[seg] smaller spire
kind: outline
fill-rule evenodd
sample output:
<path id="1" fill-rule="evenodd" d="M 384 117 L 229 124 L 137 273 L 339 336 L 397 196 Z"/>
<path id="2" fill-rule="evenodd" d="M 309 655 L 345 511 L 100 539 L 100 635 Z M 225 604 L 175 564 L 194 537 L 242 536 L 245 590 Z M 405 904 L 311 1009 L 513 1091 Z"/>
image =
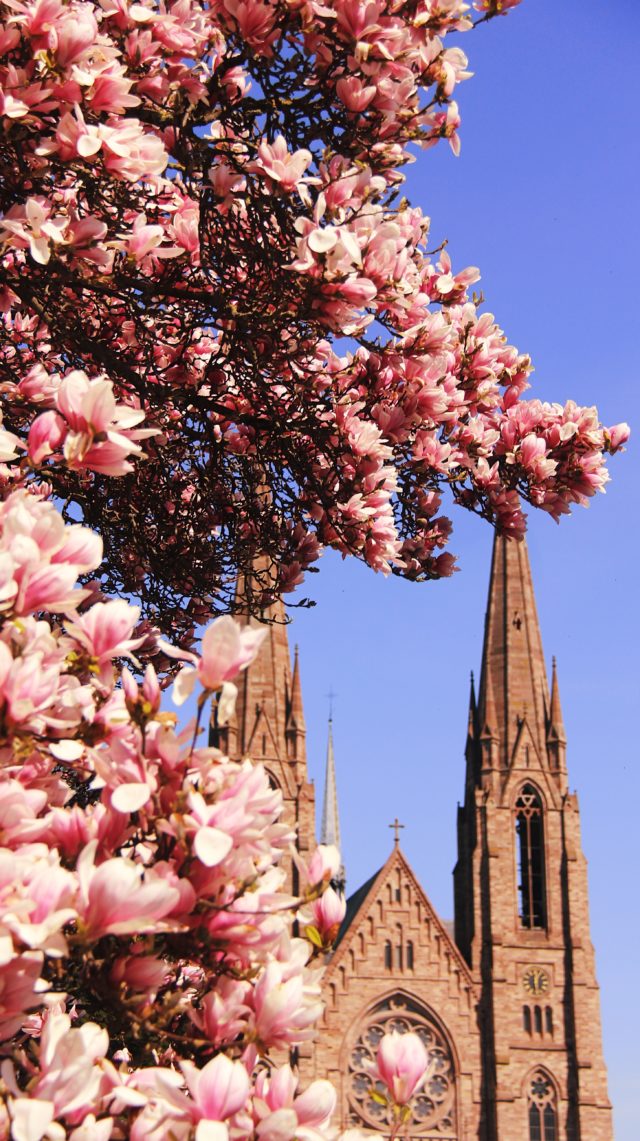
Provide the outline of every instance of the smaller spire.
<path id="1" fill-rule="evenodd" d="M 324 793 L 320 843 L 326 845 L 334 845 L 341 851 L 341 844 L 335 764 L 332 718 L 330 716 L 328 724 L 328 737 Z M 344 868 L 341 864 L 339 876 L 340 885 L 344 887 L 345 877 Z"/>
<path id="2" fill-rule="evenodd" d="M 562 715 L 557 672 L 556 658 L 554 656 L 552 660 L 552 675 L 551 698 L 549 724 L 549 733 L 554 734 L 559 741 L 566 743 L 566 735 Z"/>
<path id="3" fill-rule="evenodd" d="M 288 727 L 293 726 L 299 732 L 304 732 L 306 728 L 303 707 L 300 677 L 299 658 L 299 648 L 296 643 L 294 650 L 294 662 L 291 687 L 291 697 L 288 721 Z"/>
<path id="4" fill-rule="evenodd" d="M 305 752 L 306 727 L 303 707 L 300 674 L 298 645 L 295 648 L 293 672 L 291 676 L 291 689 L 286 701 L 286 713 L 285 734 L 287 745 L 287 752 L 289 759 L 293 761 L 304 760 Z"/>
<path id="5" fill-rule="evenodd" d="M 474 676 L 473 670 L 470 674 L 470 692 L 468 718 L 468 731 L 467 735 L 470 740 L 475 739 L 476 734 L 477 712 L 477 707 L 475 691 Z"/>

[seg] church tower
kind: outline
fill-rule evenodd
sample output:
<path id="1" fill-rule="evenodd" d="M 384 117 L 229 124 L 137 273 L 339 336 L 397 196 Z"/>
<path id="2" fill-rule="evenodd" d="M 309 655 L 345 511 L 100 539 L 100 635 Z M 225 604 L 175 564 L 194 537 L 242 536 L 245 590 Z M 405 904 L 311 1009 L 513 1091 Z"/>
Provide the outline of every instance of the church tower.
<path id="1" fill-rule="evenodd" d="M 233 759 L 249 758 L 264 765 L 272 784 L 282 792 L 284 804 L 284 820 L 297 829 L 297 849 L 306 861 L 315 847 L 315 798 L 313 785 L 308 779 L 306 753 L 306 730 L 302 698 L 298 649 L 295 648 L 293 669 L 288 638 L 288 626 L 284 604 L 278 600 L 267 605 L 259 616 L 250 617 L 245 580 L 241 575 L 236 592 L 236 619 L 254 625 L 267 624 L 267 635 L 253 664 L 236 678 L 238 689 L 235 715 L 224 729 L 212 725 L 210 741 Z M 298 870 L 290 859 L 285 859 L 287 874 L 286 890 L 298 893 Z M 254 588 L 251 592 L 254 599 L 257 592 Z M 258 567 L 257 575 L 264 575 Z"/>
<path id="2" fill-rule="evenodd" d="M 467 738 L 465 795 L 458 819 L 458 861 L 454 874 L 456 943 L 480 988 L 479 1015 L 482 1057 L 482 1105 L 479 1137 L 488 1141 L 613 1141 L 612 1122 L 601 1043 L 599 998 L 589 926 L 586 862 L 581 848 L 578 800 L 567 784 L 566 744 L 555 661 L 549 690 L 526 544 L 497 536 L 494 544 L 478 701 L 472 684 Z"/>

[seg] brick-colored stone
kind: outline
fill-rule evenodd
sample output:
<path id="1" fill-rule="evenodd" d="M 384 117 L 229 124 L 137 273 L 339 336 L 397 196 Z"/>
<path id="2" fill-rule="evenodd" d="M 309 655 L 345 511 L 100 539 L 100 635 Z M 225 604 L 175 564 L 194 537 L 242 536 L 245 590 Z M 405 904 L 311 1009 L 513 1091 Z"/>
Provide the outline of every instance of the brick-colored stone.
<path id="1" fill-rule="evenodd" d="M 458 861 L 454 871 L 455 933 L 439 919 L 397 844 L 387 862 L 351 900 L 346 922 L 324 977 L 325 1012 L 316 1043 L 298 1051 L 302 1078 L 328 1077 L 338 1089 L 340 1126 L 358 1122 L 350 1069 L 359 1037 L 391 1002 L 419 1011 L 449 1052 L 454 1080 L 450 1118 L 437 1132 L 413 1127 L 410 1136 L 448 1141 L 529 1141 L 528 1095 L 532 1076 L 537 1070 L 552 1083 L 557 1114 L 555 1141 L 613 1141 L 613 1131 L 601 1037 L 599 996 L 589 924 L 586 862 L 581 847 L 578 800 L 568 789 L 565 736 L 555 664 L 549 691 L 526 545 L 497 538 L 494 546 L 478 704 L 472 688 L 466 756 L 465 797 L 458 814 Z M 284 794 L 286 817 L 298 825 L 299 847 L 304 851 L 314 845 L 314 787 L 307 782 L 302 705 L 298 674 L 292 679 L 286 626 L 272 627 L 264 650 L 243 681 L 236 722 L 225 742 L 232 753 L 262 759 Z M 524 927 L 519 907 L 515 803 L 525 785 L 534 787 L 542 805 L 545 923 L 538 927 Z M 525 990 L 525 974 L 533 968 L 544 971 L 547 990 L 535 996 Z"/>

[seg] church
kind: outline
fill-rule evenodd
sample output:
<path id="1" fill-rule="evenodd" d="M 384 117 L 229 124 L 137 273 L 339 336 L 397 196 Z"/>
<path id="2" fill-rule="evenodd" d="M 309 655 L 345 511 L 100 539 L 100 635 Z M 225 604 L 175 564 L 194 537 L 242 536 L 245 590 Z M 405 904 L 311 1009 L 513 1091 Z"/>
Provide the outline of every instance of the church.
<path id="1" fill-rule="evenodd" d="M 348 899 L 346 916 L 324 975 L 325 1010 L 316 1041 L 299 1049 L 297 1062 L 304 1080 L 327 1076 L 338 1090 L 340 1127 L 359 1126 L 388 1134 L 385 1106 L 373 1097 L 368 1065 L 384 1032 L 413 1030 L 421 1036 L 432 1060 L 428 1080 L 415 1101 L 406 1137 L 432 1141 L 614 1141 L 602 1045 L 598 988 L 589 926 L 587 868 L 581 845 L 578 800 L 567 784 L 566 743 L 555 662 L 549 687 L 526 544 L 496 537 L 492 557 L 478 697 L 471 678 L 463 801 L 458 810 L 458 857 L 454 872 L 454 923 L 442 921 L 402 852 L 397 826 L 393 849 L 385 864 Z M 273 621 L 256 662 L 241 677 L 235 718 L 219 735 L 219 743 L 230 755 L 262 761 L 283 795 L 287 819 L 295 823 L 303 857 L 316 845 L 314 788 L 307 775 L 303 703 L 298 655 L 292 665 L 282 604 L 277 603 L 266 616 Z M 331 725 L 320 843 L 340 843 Z M 296 892 L 296 868 L 289 867 L 290 887 Z"/>

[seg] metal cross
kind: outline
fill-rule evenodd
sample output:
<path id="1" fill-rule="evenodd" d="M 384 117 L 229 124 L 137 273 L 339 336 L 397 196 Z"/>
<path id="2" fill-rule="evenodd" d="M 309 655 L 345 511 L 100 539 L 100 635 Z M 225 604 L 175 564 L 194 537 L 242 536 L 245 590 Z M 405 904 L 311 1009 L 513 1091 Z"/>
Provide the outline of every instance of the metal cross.
<path id="1" fill-rule="evenodd" d="M 332 720 L 333 701 L 338 695 L 331 688 L 325 696 L 329 699 L 329 720 Z"/>
<path id="2" fill-rule="evenodd" d="M 394 829 L 394 839 L 396 846 L 399 844 L 399 830 L 404 828 L 405 826 L 399 823 L 397 816 L 393 823 L 388 826 Z"/>

